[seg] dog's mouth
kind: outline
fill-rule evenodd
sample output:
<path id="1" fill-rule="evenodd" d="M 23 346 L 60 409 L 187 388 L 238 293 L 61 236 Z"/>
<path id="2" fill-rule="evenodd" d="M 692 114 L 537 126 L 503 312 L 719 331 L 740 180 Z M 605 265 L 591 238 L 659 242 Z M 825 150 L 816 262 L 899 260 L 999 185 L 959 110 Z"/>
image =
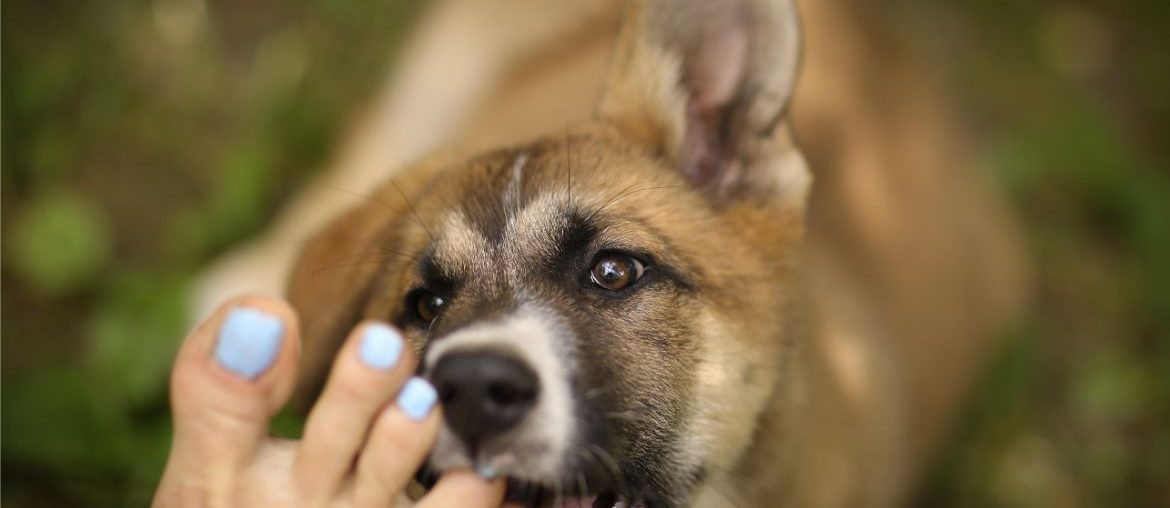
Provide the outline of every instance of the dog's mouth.
<path id="1" fill-rule="evenodd" d="M 563 492 L 556 489 L 528 482 L 513 480 L 508 480 L 505 501 L 529 508 L 646 508 L 647 504 L 642 499 L 629 497 L 618 494 L 614 491 L 602 491 L 598 493 Z"/>

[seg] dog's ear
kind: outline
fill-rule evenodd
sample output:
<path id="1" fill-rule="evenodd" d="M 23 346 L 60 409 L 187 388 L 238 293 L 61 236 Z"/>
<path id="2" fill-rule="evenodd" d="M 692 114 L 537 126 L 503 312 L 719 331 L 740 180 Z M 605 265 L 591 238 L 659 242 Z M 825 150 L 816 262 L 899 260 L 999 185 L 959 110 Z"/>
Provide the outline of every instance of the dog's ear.
<path id="1" fill-rule="evenodd" d="M 307 410 L 322 388 L 333 359 L 352 326 L 362 319 L 371 289 L 383 264 L 378 261 L 378 246 L 386 243 L 385 234 L 398 215 L 373 198 L 339 217 L 307 242 L 290 275 L 286 296 L 299 315 L 303 342 L 301 368 L 294 402 L 301 410 Z"/>
<path id="2" fill-rule="evenodd" d="M 719 200 L 749 194 L 792 196 L 802 201 L 810 180 L 802 158 L 791 142 L 785 116 L 797 74 L 800 49 L 798 14 L 792 0 L 634 0 L 629 6 L 598 115 L 671 160 L 690 179 Z"/>

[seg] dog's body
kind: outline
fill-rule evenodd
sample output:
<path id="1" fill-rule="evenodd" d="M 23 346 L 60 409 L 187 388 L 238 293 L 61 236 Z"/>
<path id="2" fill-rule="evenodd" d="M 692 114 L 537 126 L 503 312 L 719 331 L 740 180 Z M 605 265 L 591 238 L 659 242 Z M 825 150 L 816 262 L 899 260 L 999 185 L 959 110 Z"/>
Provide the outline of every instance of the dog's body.
<path id="1" fill-rule="evenodd" d="M 945 426 L 987 345 L 986 338 L 1019 304 L 1019 262 L 1007 220 L 973 173 L 968 172 L 929 85 L 856 24 L 841 2 L 814 0 L 801 4 L 807 45 L 799 84 L 788 113 L 798 31 L 786 2 L 726 2 L 740 12 L 728 17 L 700 2 L 678 2 L 670 15 L 653 1 L 632 9 L 618 35 L 622 11 L 612 2 L 456 1 L 438 6 L 421 28 L 396 84 L 355 134 L 327 183 L 369 197 L 313 239 L 296 266 L 289 293 L 303 320 L 310 398 L 344 333 L 360 317 L 388 319 L 403 327 L 425 357 L 424 371 L 437 378 L 444 358 L 482 350 L 505 355 L 533 370 L 540 396 L 520 421 L 469 446 L 468 430 L 449 425 L 432 457 L 431 468 L 481 467 L 575 496 L 615 495 L 634 504 L 719 506 L 892 506 L 904 500 L 910 482 Z M 290 243 L 353 203 L 350 195 L 320 190 L 300 201 L 265 244 L 246 257 L 263 257 L 269 274 L 291 265 Z M 219 273 L 256 284 L 257 263 L 244 260 Z M 645 268 L 645 277 L 609 291 L 605 277 Z M 793 137 L 805 147 L 817 185 L 807 197 L 810 178 Z M 212 284 L 207 301 L 237 284 Z M 440 146 L 458 147 L 405 165 Z"/>

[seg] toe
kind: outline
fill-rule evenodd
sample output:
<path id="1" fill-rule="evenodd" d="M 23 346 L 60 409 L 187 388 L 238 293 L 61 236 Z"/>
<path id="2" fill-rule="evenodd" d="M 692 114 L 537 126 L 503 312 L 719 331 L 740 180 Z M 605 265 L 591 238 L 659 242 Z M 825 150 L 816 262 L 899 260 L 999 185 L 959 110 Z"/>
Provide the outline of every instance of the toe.
<path id="1" fill-rule="evenodd" d="M 226 482 L 237 472 L 246 468 L 266 436 L 269 420 L 288 399 L 294 386 L 296 365 L 299 355 L 299 340 L 295 314 L 285 303 L 273 299 L 260 297 L 240 297 L 223 305 L 189 334 L 180 349 L 171 376 L 170 395 L 174 418 L 174 440 L 164 484 L 171 478 L 182 478 L 205 483 L 217 483 L 216 475 Z"/>
<path id="2" fill-rule="evenodd" d="M 435 389 L 422 378 L 411 378 L 400 391 L 395 403 L 381 413 L 360 456 L 353 482 L 353 505 L 358 508 L 388 506 L 408 483 L 425 458 L 437 435 L 441 419 L 439 412 L 434 410 L 438 398 Z"/>
<path id="3" fill-rule="evenodd" d="M 462 508 L 490 508 L 500 506 L 505 493 L 505 479 L 498 477 L 489 481 L 470 471 L 452 471 L 443 474 L 433 489 L 416 504 L 414 508 L 439 508 L 453 506 L 458 506 Z"/>
<path id="4" fill-rule="evenodd" d="M 415 364 L 413 353 L 405 345 L 401 335 L 393 328 L 383 323 L 369 322 L 356 327 L 339 352 L 323 392 L 309 415 L 295 466 L 295 472 L 302 495 L 318 503 L 331 498 L 340 490 L 378 414 L 411 374 Z"/>

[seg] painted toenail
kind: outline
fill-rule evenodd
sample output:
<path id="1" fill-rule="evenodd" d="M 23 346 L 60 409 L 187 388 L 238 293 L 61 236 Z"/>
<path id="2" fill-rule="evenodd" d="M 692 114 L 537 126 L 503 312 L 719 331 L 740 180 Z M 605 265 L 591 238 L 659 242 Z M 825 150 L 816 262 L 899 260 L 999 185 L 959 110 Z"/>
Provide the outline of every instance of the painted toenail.
<path id="1" fill-rule="evenodd" d="M 252 380 L 266 370 L 274 361 L 279 351 L 284 327 L 283 321 L 277 317 L 254 309 L 244 308 L 237 308 L 230 311 L 221 327 L 215 351 L 215 358 L 222 366 L 233 372 Z"/>
<path id="2" fill-rule="evenodd" d="M 434 388 L 425 380 L 417 377 L 411 377 L 401 390 L 397 399 L 398 406 L 411 418 L 417 421 L 424 420 L 437 401 L 437 394 Z"/>
<path id="3" fill-rule="evenodd" d="M 485 464 L 479 464 L 476 470 L 479 475 L 483 478 L 487 480 L 491 480 L 498 476 L 498 472 L 491 465 Z"/>
<path id="4" fill-rule="evenodd" d="M 388 370 L 396 364 L 401 356 L 404 347 L 402 338 L 394 329 L 382 324 L 371 324 L 364 330 L 359 349 L 359 356 L 366 365 L 381 370 Z"/>

